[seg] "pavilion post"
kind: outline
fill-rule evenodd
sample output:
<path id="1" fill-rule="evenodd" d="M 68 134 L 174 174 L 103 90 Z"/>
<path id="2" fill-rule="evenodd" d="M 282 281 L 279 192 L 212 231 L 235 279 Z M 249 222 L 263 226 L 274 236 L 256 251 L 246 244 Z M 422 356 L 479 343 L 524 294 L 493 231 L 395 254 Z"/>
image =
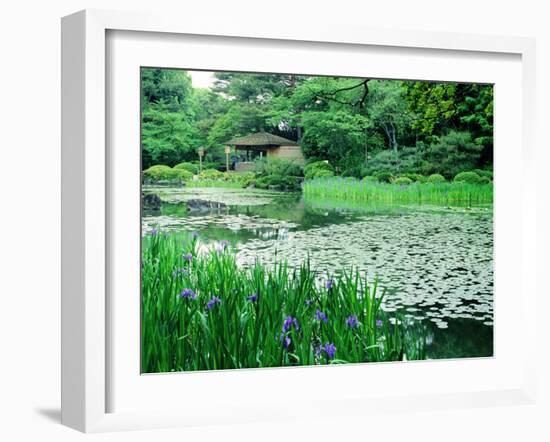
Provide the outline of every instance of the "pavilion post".
<path id="1" fill-rule="evenodd" d="M 229 160 L 230 150 L 230 146 L 225 146 L 226 162 L 226 172 L 229 172 Z"/>
<path id="2" fill-rule="evenodd" d="M 204 155 L 204 149 L 205 148 L 201 147 L 198 149 L 199 161 L 199 173 L 202 173 L 202 159 Z"/>

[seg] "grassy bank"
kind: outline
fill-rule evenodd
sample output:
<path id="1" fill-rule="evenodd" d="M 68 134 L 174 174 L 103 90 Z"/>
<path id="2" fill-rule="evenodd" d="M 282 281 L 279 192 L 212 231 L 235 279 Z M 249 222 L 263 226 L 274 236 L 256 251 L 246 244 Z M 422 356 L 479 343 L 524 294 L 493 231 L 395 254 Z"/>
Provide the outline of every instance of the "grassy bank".
<path id="1" fill-rule="evenodd" d="M 425 354 L 422 334 L 414 328 L 405 328 L 397 320 L 393 326 L 380 307 L 383 296 L 378 293 L 376 284 L 371 285 L 352 271 L 336 276 L 329 276 L 320 284 L 316 283 L 316 275 L 306 260 L 298 271 L 290 271 L 284 261 L 269 269 L 259 263 L 248 270 L 237 266 L 234 253 L 226 243 L 220 243 L 214 251 L 198 254 L 198 238 L 184 233 L 167 235 L 156 230 L 143 238 L 142 267 L 142 372 L 157 372 L 308 365 L 359 362 L 423 359 Z"/>
<path id="2" fill-rule="evenodd" d="M 420 183 L 419 182 L 403 185 L 392 183 L 385 183 L 347 178 L 333 177 L 311 179 L 304 183 L 303 190 L 305 196 L 368 202 L 395 203 L 440 204 L 459 204 L 464 205 L 493 203 L 493 184 L 473 184 L 462 182 Z"/>

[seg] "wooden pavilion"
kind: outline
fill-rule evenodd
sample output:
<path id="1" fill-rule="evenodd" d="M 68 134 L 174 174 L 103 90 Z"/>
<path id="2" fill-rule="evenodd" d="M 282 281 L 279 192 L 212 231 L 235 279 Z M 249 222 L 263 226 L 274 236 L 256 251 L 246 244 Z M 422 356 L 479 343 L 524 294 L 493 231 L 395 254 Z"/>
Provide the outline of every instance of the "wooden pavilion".
<path id="1" fill-rule="evenodd" d="M 234 147 L 237 159 L 235 166 L 235 171 L 243 171 L 251 169 L 253 164 L 254 159 L 263 157 L 272 158 L 280 158 L 298 162 L 303 164 L 305 160 L 299 144 L 291 140 L 279 136 L 264 132 L 257 132 L 246 136 L 230 140 L 226 144 Z"/>

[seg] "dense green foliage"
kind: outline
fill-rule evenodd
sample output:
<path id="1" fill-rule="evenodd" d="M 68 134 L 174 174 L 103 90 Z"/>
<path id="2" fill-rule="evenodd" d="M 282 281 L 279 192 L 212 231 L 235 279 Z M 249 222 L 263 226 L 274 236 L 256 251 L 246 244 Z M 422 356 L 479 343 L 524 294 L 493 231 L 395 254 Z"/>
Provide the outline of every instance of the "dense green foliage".
<path id="1" fill-rule="evenodd" d="M 186 71 L 142 68 L 142 163 L 144 170 L 154 164 L 173 166 L 182 162 L 196 161 L 198 146 L 205 147 L 207 168 L 221 168 L 225 163 L 224 144 L 232 138 L 264 130 L 300 142 L 304 154 L 310 162 L 329 160 L 335 175 L 351 176 L 359 178 L 387 171 L 396 177 L 411 174 L 428 175 L 438 173 L 449 179 L 461 172 L 476 169 L 485 170 L 491 168 L 493 155 L 493 87 L 489 85 L 349 78 L 300 76 L 284 74 L 215 73 L 215 84 L 209 89 L 192 88 L 190 75 Z"/>
<path id="2" fill-rule="evenodd" d="M 167 234 L 155 231 L 143 238 L 142 276 L 141 367 L 143 373 L 181 371 L 333 364 L 351 362 L 371 362 L 424 359 L 426 345 L 422 328 L 406 326 L 399 320 L 390 321 L 389 315 L 380 309 L 383 296 L 378 291 L 376 281 L 372 284 L 352 270 L 336 275 L 327 275 L 322 284 L 316 281 L 317 276 L 306 259 L 299 270 L 291 271 L 284 261 L 268 269 L 259 262 L 249 269 L 238 267 L 234 253 L 227 244 L 219 244 L 217 250 L 200 254 L 197 238 L 185 233 Z"/>

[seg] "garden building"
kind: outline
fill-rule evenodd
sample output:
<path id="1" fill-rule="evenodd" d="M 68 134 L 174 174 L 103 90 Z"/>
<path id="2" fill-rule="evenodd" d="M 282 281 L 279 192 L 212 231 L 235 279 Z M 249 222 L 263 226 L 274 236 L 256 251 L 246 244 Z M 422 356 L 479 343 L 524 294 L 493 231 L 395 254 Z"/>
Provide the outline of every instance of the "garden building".
<path id="1" fill-rule="evenodd" d="M 272 158 L 279 158 L 304 164 L 305 160 L 300 145 L 297 143 L 288 139 L 265 132 L 258 132 L 242 137 L 230 140 L 226 144 L 235 148 L 235 156 L 233 162 L 234 170 L 239 171 L 251 170 L 254 159 L 263 157 Z"/>

